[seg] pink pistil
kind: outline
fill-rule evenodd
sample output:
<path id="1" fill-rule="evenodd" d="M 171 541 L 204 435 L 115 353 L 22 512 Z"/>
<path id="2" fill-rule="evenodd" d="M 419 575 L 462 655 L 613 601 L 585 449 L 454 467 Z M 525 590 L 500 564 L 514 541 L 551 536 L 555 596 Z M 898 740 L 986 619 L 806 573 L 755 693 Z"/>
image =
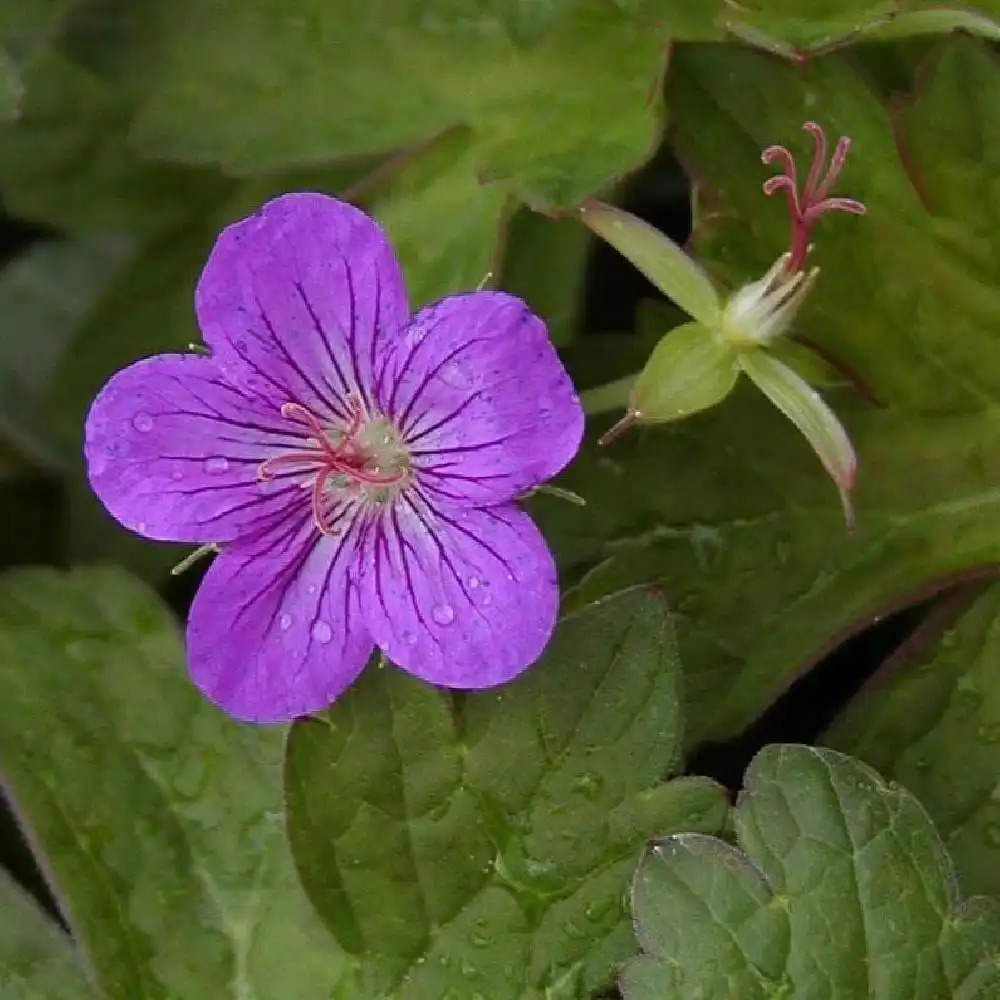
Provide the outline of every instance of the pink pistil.
<path id="1" fill-rule="evenodd" d="M 346 477 L 354 486 L 387 487 L 395 485 L 403 480 L 403 472 L 385 476 L 372 473 L 366 468 L 369 458 L 358 447 L 357 439 L 364 423 L 364 412 L 361 402 L 353 398 L 348 401 L 350 421 L 335 446 L 318 419 L 310 410 L 298 403 L 287 402 L 281 406 L 281 413 L 285 418 L 304 425 L 310 433 L 308 439 L 314 447 L 289 451 L 264 461 L 258 469 L 258 478 L 263 481 L 271 480 L 279 472 L 295 472 L 314 475 L 311 485 L 307 479 L 302 485 L 312 487 L 311 505 L 314 523 L 323 535 L 337 534 L 323 505 L 326 489 L 331 478 L 338 476 Z"/>
<path id="2" fill-rule="evenodd" d="M 762 188 L 767 197 L 778 191 L 785 191 L 788 200 L 790 219 L 790 254 L 786 269 L 788 276 L 803 269 L 810 249 L 810 232 L 817 219 L 826 212 L 837 211 L 860 215 L 866 212 L 864 204 L 854 199 L 828 196 L 832 186 L 843 168 L 851 143 L 849 137 L 840 137 L 827 165 L 828 144 L 825 134 L 819 124 L 809 121 L 802 127 L 813 137 L 815 149 L 807 180 L 800 194 L 795 162 L 791 152 L 783 146 L 771 146 L 762 151 L 762 161 L 768 165 L 777 163 L 784 172 L 765 181 Z"/>

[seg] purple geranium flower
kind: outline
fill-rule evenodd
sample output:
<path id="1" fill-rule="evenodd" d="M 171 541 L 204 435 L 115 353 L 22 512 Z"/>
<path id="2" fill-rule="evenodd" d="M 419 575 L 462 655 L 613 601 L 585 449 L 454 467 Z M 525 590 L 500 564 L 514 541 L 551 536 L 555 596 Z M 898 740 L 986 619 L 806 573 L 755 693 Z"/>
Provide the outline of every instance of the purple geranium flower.
<path id="1" fill-rule="evenodd" d="M 448 297 L 410 317 L 402 273 L 382 230 L 353 206 L 318 194 L 290 194 L 221 233 L 196 290 L 196 312 L 210 356 L 175 354 L 147 358 L 116 374 L 97 397 L 86 422 L 86 454 L 92 486 L 109 511 L 127 528 L 153 539 L 218 544 L 220 549 L 193 603 L 188 628 L 188 656 L 193 679 L 206 695 L 236 719 L 281 722 L 325 708 L 357 677 L 377 644 L 398 666 L 432 683 L 457 688 L 485 688 L 508 681 L 537 659 L 552 633 L 559 603 L 553 559 L 538 529 L 514 501 L 560 471 L 575 455 L 582 436 L 583 410 L 540 320 L 512 295 L 485 291 Z"/>

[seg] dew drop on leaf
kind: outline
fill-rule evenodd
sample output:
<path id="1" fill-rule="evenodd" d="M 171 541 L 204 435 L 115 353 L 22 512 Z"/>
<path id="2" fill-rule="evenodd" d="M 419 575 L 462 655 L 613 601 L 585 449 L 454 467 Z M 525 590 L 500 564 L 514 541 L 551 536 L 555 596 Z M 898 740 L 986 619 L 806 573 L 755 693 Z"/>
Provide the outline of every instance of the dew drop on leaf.
<path id="1" fill-rule="evenodd" d="M 992 744 L 1000 743 L 1000 723 L 991 723 L 980 726 L 977 730 L 977 734 L 984 742 Z"/>
<path id="2" fill-rule="evenodd" d="M 593 798 L 597 796 L 601 790 L 603 783 L 601 776 L 595 773 L 585 773 L 575 778 L 572 783 L 572 789 L 588 798 Z"/>
<path id="3" fill-rule="evenodd" d="M 617 897 L 612 896 L 590 903 L 585 910 L 585 917 L 592 922 L 599 922 L 604 920 L 611 912 L 615 907 L 618 901 Z"/>

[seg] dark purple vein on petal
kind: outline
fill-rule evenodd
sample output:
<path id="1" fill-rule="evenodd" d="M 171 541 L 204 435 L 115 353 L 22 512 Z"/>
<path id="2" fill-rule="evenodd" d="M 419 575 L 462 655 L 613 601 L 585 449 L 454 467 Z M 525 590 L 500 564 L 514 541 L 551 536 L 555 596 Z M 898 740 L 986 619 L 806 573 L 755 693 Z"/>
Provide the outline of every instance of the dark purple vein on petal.
<path id="1" fill-rule="evenodd" d="M 416 598 L 417 591 L 414 586 L 412 574 L 407 559 L 407 550 L 412 552 L 417 563 L 420 564 L 419 556 L 416 550 L 407 540 L 399 521 L 398 512 L 398 506 L 393 506 L 390 516 L 393 526 L 395 536 L 399 546 L 400 561 L 409 594 L 418 620 L 437 647 L 442 648 L 435 631 L 428 623 L 424 617 Z"/>
<path id="2" fill-rule="evenodd" d="M 360 394 L 365 405 L 368 410 L 372 409 L 373 402 L 369 397 L 370 388 L 361 377 L 360 360 L 357 348 L 357 328 L 358 322 L 357 303 L 352 271 L 346 256 L 341 249 L 341 258 L 345 272 L 345 278 L 348 294 L 350 313 L 350 329 L 348 339 L 348 348 L 357 390 Z"/>
<path id="3" fill-rule="evenodd" d="M 430 508 L 435 511 L 435 516 L 462 534 L 492 556 L 516 580 L 516 575 L 513 568 L 501 554 L 477 535 L 466 528 L 458 521 L 450 517 L 439 509 Z M 510 526 L 508 522 L 492 513 L 488 508 L 478 508 L 481 513 L 503 524 L 509 528 Z M 423 497 L 425 503 L 429 502 Z"/>
<path id="4" fill-rule="evenodd" d="M 482 390 L 477 390 L 467 397 L 458 407 L 429 427 L 415 433 L 415 427 L 404 434 L 409 445 L 415 444 L 423 438 L 431 434 L 458 417 L 474 402 L 481 396 Z M 416 421 L 420 420 L 425 413 L 417 417 Z"/>
<path id="5" fill-rule="evenodd" d="M 343 395 L 337 395 L 338 391 L 336 387 L 328 383 L 329 389 L 334 393 L 337 400 L 341 403 L 352 393 L 351 387 L 339 363 L 332 343 L 312 305 L 301 283 L 296 281 L 294 286 L 310 319 L 316 333 L 324 345 L 334 372 L 341 383 L 341 388 Z M 339 332 L 346 346 L 346 336 L 341 329 Z M 338 416 L 346 416 L 346 408 Z"/>
<path id="6" fill-rule="evenodd" d="M 410 451 L 410 458 L 432 457 L 437 455 L 462 454 L 482 450 L 504 444 L 518 436 L 518 431 L 489 441 L 465 445 L 423 450 Z"/>
<path id="7" fill-rule="evenodd" d="M 488 622 L 488 618 L 473 600 L 466 587 L 465 581 L 455 567 L 445 547 L 437 537 L 430 523 L 420 512 L 412 497 L 408 496 L 404 498 L 417 520 L 421 523 L 430 541 L 438 551 L 439 561 L 449 569 L 460 590 L 468 603 L 484 621 Z M 422 494 L 416 493 L 428 508 L 437 516 L 437 512 Z"/>
<path id="8" fill-rule="evenodd" d="M 407 423 L 415 405 L 432 381 L 445 366 L 472 345 L 482 342 L 484 338 L 475 338 L 462 344 L 450 352 L 442 359 L 428 372 L 423 375 L 404 410 L 396 419 L 396 424 L 402 433 L 407 434 Z"/>
<path id="9" fill-rule="evenodd" d="M 315 383 L 298 364 L 278 336 L 261 303 L 255 298 L 261 320 L 267 329 L 275 345 L 283 356 L 289 366 L 308 387 L 313 394 L 316 400 L 325 403 L 340 419 L 346 419 L 347 407 L 340 398 L 321 391 Z M 285 387 L 285 393 L 289 388 Z"/>

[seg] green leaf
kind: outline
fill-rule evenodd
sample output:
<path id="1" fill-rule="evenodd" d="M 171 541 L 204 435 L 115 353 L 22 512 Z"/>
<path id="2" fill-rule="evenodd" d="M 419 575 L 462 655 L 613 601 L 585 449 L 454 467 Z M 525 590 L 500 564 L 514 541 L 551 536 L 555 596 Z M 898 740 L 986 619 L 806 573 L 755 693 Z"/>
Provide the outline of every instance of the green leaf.
<path id="1" fill-rule="evenodd" d="M 1000 41 L 1000 23 L 982 11 L 963 8 L 939 8 L 935 6 L 929 6 L 925 9 L 902 11 L 896 16 L 886 21 L 872 32 L 872 36 L 878 40 L 903 39 L 928 35 L 938 35 L 961 31 L 976 35 L 994 42 Z M 993 15 L 1000 14 L 1000 6 L 993 3 Z M 989 2 L 979 2 L 978 7 L 990 7 Z"/>
<path id="2" fill-rule="evenodd" d="M 13 60 L 1 46 L 0 49 L 0 123 L 17 117 L 19 113 L 23 94 L 23 86 L 18 69 Z"/>
<path id="3" fill-rule="evenodd" d="M 498 283 L 504 289 L 524 299 L 531 308 L 546 321 L 551 339 L 558 347 L 568 343 L 576 336 L 584 297 L 584 282 L 591 244 L 591 235 L 573 220 L 551 218 L 522 209 L 514 214 L 508 225 Z"/>
<path id="4" fill-rule="evenodd" d="M 726 398 L 736 385 L 739 369 L 735 352 L 698 322 L 689 322 L 668 332 L 653 351 L 646 365 L 636 380 L 630 396 L 630 410 L 640 423 L 654 423 L 678 420 L 716 405 Z"/>
<path id="5" fill-rule="evenodd" d="M 959 575 L 1000 560 L 1000 493 L 991 456 L 1000 452 L 1000 426 L 977 415 L 921 418 L 838 407 L 863 464 L 855 497 L 858 513 L 857 533 L 845 539 L 842 509 L 823 471 L 796 431 L 754 387 L 744 382 L 724 404 L 693 421 L 636 431 L 603 450 L 590 439 L 558 484 L 588 499 L 581 510 L 540 497 L 531 506 L 559 557 L 565 580 L 583 579 L 565 598 L 573 607 L 640 582 L 660 586 L 674 607 L 684 673 L 687 745 L 734 736 L 765 709 L 794 677 L 817 661 L 835 642 L 891 610 L 934 592 Z"/>
<path id="6" fill-rule="evenodd" d="M 724 791 L 705 779 L 662 780 L 677 764 L 680 719 L 677 700 L 677 664 L 670 625 L 662 600 L 637 590 L 565 619 L 542 660 L 523 677 L 498 691 L 456 696 L 428 687 L 389 667 L 369 670 L 325 716 L 294 725 L 289 742 L 286 775 L 289 837 L 305 889 L 341 945 L 359 961 L 359 978 L 372 996 L 427 1000 L 467 997 L 484 991 L 493 999 L 585 996 L 611 978 L 616 964 L 631 952 L 629 927 L 621 909 L 621 896 L 645 838 L 672 829 L 718 830 L 726 811 Z"/>
<path id="7" fill-rule="evenodd" d="M 632 896 L 637 931 L 645 954 L 625 967 L 622 977 L 624 1000 L 669 1000 L 707 996 L 748 1000 L 756 998 L 823 996 L 847 1000 L 990 999 L 1000 991 L 1000 901 L 982 896 L 961 902 L 949 861 L 929 818 L 908 791 L 885 782 L 867 766 L 833 751 L 778 744 L 761 750 L 747 771 L 744 790 L 733 814 L 739 849 L 707 836 L 684 834 L 666 838 L 651 848 L 637 872 Z"/>
<path id="8" fill-rule="evenodd" d="M 144 234 L 159 232 L 193 216 L 229 189 L 230 182 L 216 171 L 148 162 L 140 159 L 128 145 L 126 133 L 133 110 L 116 89 L 47 46 L 40 46 L 24 63 L 21 71 L 24 91 L 18 120 L 0 124 L 0 182 L 6 208 L 21 217 L 72 230 L 128 231 Z"/>
<path id="9" fill-rule="evenodd" d="M 94 968 L 103 997 L 120 1000 L 237 996 L 252 1000 L 326 1000 L 346 970 L 340 952 L 316 919 L 295 878 L 281 822 L 280 770 L 284 738 L 281 729 L 239 727 L 205 702 L 187 679 L 180 639 L 166 609 L 141 586 L 117 571 L 19 571 L 0 578 L 0 751 L 18 814 L 38 847 L 76 938 Z"/>
<path id="10" fill-rule="evenodd" d="M 723 16 L 723 25 L 737 38 L 786 56 L 792 56 L 811 49 L 828 50 L 836 46 L 874 38 L 902 38 L 931 32 L 945 34 L 958 29 L 993 38 L 997 26 L 983 15 L 960 6 L 946 7 L 934 0 L 827 0 L 805 6 L 796 0 L 770 0 L 754 7 L 735 6 Z M 980 8 L 988 7 L 991 0 L 975 4 Z"/>
<path id="11" fill-rule="evenodd" d="M 492 271 L 499 269 L 497 255 L 506 214 L 507 196 L 499 187 L 485 188 L 475 176 L 470 157 L 470 131 L 464 127 L 449 131 L 424 147 L 387 164 L 352 191 L 353 199 L 372 212 L 385 227 L 405 271 L 411 305 L 414 309 L 456 292 L 471 290 L 484 283 Z"/>
<path id="12" fill-rule="evenodd" d="M 821 218 L 814 236 L 821 273 L 798 324 L 821 349 L 887 405 L 879 409 L 840 391 L 826 397 L 847 430 L 859 457 L 856 535 L 845 540 L 839 503 L 823 472 L 791 426 L 748 384 L 739 385 L 725 404 L 691 422 L 636 432 L 603 451 L 589 443 L 559 483 L 589 501 L 580 511 L 539 498 L 531 505 L 558 554 L 564 580 L 583 582 L 569 600 L 583 602 L 635 583 L 659 584 L 675 609 L 684 671 L 688 745 L 737 734 L 833 645 L 890 610 L 906 606 L 1000 559 L 1000 356 L 995 332 L 1000 321 L 999 146 L 994 138 L 1000 76 L 992 57 L 968 39 L 953 39 L 923 75 L 923 88 L 898 131 L 923 179 L 934 214 L 925 211 L 902 167 L 887 111 L 844 59 L 831 56 L 794 69 L 736 48 L 678 47 L 672 86 L 673 132 L 697 180 L 737 213 L 731 226 L 716 213 L 711 230 L 697 234 L 704 253 L 736 286 L 761 274 L 787 241 L 787 212 L 761 194 L 760 149 L 771 142 L 795 140 L 805 117 L 819 117 L 832 135 L 849 133 L 855 142 L 839 189 L 869 204 L 865 218 Z M 594 363 L 571 349 L 566 358 L 581 388 L 636 371 L 624 338 L 606 338 L 598 378 L 578 380 Z"/>
<path id="13" fill-rule="evenodd" d="M 580 207 L 580 217 L 585 225 L 620 252 L 665 295 L 702 325 L 713 330 L 718 327 L 721 316 L 721 303 L 717 292 L 702 268 L 679 246 L 663 233 L 636 216 L 607 204 L 591 201 Z"/>
<path id="14" fill-rule="evenodd" d="M 784 337 L 770 343 L 767 348 L 772 355 L 794 371 L 805 381 L 812 386 L 823 388 L 842 388 L 849 387 L 850 381 L 844 373 L 839 372 L 831 362 L 819 354 L 807 344 Z"/>
<path id="15" fill-rule="evenodd" d="M 49 390 L 49 384 L 78 323 L 94 303 L 102 288 L 111 281 L 133 248 L 127 239 L 105 236 L 94 236 L 38 244 L 0 271 L 0 439 L 43 468 L 56 462 L 44 437 L 47 422 L 43 403 Z"/>
<path id="16" fill-rule="evenodd" d="M 56 31 L 69 9 L 80 0 L 17 0 L 17 2 L 5 3 L 0 10 L 0 38 L 18 51 L 28 50 Z"/>
<path id="17" fill-rule="evenodd" d="M 522 3 L 506 0 L 487 9 L 471 0 L 395 0 L 377 7 L 358 1 L 331 6 L 319 0 L 299 0 L 291 5 L 273 0 L 223 0 L 208 6 L 194 0 L 147 3 L 142 13 L 126 0 L 99 0 L 83 7 L 70 43 L 81 57 L 144 98 L 131 132 L 143 154 L 174 161 L 217 164 L 244 173 L 321 163 L 349 155 L 410 147 L 460 124 L 473 130 L 477 170 L 552 203 L 572 204 L 643 160 L 654 148 L 659 116 L 657 102 L 648 102 L 663 67 L 666 36 L 620 5 L 592 0 L 536 6 L 539 15 L 525 32 Z"/>
<path id="18" fill-rule="evenodd" d="M 4 873 L 0 870 L 0 996 L 10 1000 L 95 1000 L 96 995 L 88 980 L 82 964 L 70 939 L 45 915 L 34 901 Z"/>
<path id="19" fill-rule="evenodd" d="M 979 892 L 1000 893 L 1000 797 L 997 780 L 1000 769 L 1000 689 L 996 682 L 996 666 L 1000 652 L 1000 586 L 994 585 L 972 600 L 967 592 L 945 600 L 874 681 L 851 703 L 825 736 L 823 741 L 856 755 L 914 791 L 932 816 L 956 862 L 961 884 Z"/>
<path id="20" fill-rule="evenodd" d="M 23 68 L 26 62 L 57 30 L 59 23 L 75 0 L 15 0 L 4 4 L 0 11 L 0 125 L 17 120 L 22 115 L 24 92 Z"/>

